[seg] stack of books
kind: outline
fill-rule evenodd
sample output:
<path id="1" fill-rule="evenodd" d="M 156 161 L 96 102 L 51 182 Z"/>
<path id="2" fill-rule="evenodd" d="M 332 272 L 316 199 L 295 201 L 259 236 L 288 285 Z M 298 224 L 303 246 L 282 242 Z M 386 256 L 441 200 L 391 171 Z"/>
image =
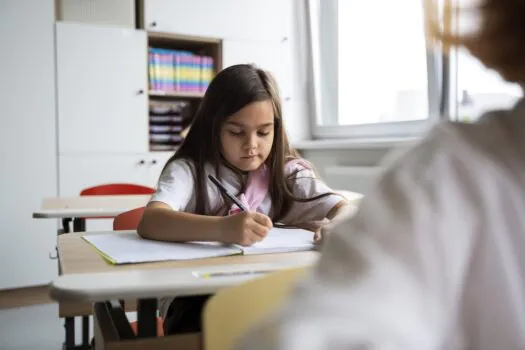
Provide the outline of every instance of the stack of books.
<path id="1" fill-rule="evenodd" d="M 148 51 L 148 66 L 150 91 L 157 92 L 172 93 L 176 92 L 199 93 L 204 93 L 214 75 L 214 62 L 213 57 L 197 55 L 189 51 L 162 49 L 150 47 Z"/>
<path id="2" fill-rule="evenodd" d="M 191 106 L 188 101 L 150 101 L 149 110 L 149 128 L 150 150 L 155 151 L 165 151 L 174 150 L 182 142 L 183 138 L 182 134 L 183 130 L 184 121 L 189 115 Z"/>

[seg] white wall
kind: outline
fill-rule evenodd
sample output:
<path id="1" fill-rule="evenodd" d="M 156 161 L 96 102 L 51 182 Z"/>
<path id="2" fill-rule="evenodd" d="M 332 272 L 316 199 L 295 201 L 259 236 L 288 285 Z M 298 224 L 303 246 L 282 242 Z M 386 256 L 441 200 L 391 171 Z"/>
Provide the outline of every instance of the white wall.
<path id="1" fill-rule="evenodd" d="M 330 186 L 335 189 L 347 190 L 364 194 L 368 193 L 372 187 L 378 175 L 382 169 L 379 163 L 384 156 L 389 152 L 390 148 L 384 147 L 375 148 L 349 149 L 334 147 L 336 148 L 300 150 L 302 156 L 306 158 L 313 163 L 321 178 Z"/>
<path id="2" fill-rule="evenodd" d="M 54 0 L 1 0 L 0 5 L 0 122 L 0 162 L 2 169 L 0 179 L 0 289 L 49 283 L 57 274 L 57 263 L 48 258 L 48 254 L 53 251 L 57 226 L 55 220 L 35 220 L 31 218 L 32 211 L 40 207 L 42 198 L 48 196 L 56 196 L 57 192 L 54 61 Z"/>

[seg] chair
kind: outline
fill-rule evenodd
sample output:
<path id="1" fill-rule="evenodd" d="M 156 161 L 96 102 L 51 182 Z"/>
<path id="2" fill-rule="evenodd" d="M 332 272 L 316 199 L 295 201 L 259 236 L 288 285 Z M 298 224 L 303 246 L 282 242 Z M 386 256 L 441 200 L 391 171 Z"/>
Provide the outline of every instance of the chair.
<path id="1" fill-rule="evenodd" d="M 133 230 L 137 229 L 139 223 L 143 213 L 146 207 L 139 207 L 120 214 L 114 218 L 113 223 L 113 231 L 126 230 Z"/>
<path id="2" fill-rule="evenodd" d="M 124 183 L 112 183 L 108 184 L 104 184 L 91 187 L 83 189 L 80 193 L 80 196 L 110 195 L 134 195 L 153 194 L 155 191 L 155 189 L 146 186 L 134 184 Z M 100 217 L 91 217 L 88 219 L 109 219 L 113 217 L 109 217 L 102 216 Z"/>
<path id="3" fill-rule="evenodd" d="M 305 274 L 308 268 L 295 268 L 273 273 L 263 277 L 252 280 L 240 285 L 220 291 L 210 298 L 203 312 L 203 341 L 205 350 L 222 350 L 231 349 L 238 338 L 247 331 L 250 325 L 261 319 L 280 304 L 291 290 L 296 280 Z"/>
<path id="4" fill-rule="evenodd" d="M 155 191 L 155 189 L 145 186 L 135 184 L 121 183 L 113 183 L 109 184 L 98 185 L 84 189 L 80 192 L 80 196 L 99 195 L 130 195 L 153 194 Z"/>

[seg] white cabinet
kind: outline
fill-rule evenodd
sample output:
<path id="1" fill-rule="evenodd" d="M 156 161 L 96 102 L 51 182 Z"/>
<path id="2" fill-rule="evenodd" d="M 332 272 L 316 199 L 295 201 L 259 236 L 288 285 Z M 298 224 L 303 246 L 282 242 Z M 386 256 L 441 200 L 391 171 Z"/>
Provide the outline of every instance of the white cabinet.
<path id="1" fill-rule="evenodd" d="M 225 39 L 223 42 L 223 67 L 225 68 L 232 65 L 246 63 L 252 63 L 265 70 L 270 71 L 276 80 L 280 91 L 283 103 L 283 115 L 286 120 L 294 114 L 294 98 L 293 93 L 294 89 L 293 78 L 293 71 L 294 67 L 292 63 L 290 40 L 286 40 L 276 43 L 261 42 L 244 40 L 235 40 Z"/>
<path id="2" fill-rule="evenodd" d="M 220 38 L 233 38 L 253 40 L 262 40 L 278 42 L 285 37 L 289 37 L 292 29 L 292 12 L 293 0 L 168 0 L 143 0 L 144 18 L 144 28 L 150 31 L 155 31 Z"/>
<path id="3" fill-rule="evenodd" d="M 3 0 L 0 5 L 0 45 L 2 52 L 0 68 L 0 124 L 0 163 L 3 169 L 0 179 L 0 220 L 1 224 L 0 237 L 0 289 L 15 288 L 47 284 L 57 276 L 57 261 L 49 259 L 49 253 L 54 252 L 57 225 L 55 220 L 37 220 L 32 218 L 32 212 L 39 209 L 43 198 L 57 195 L 56 174 L 57 176 L 54 61 L 54 42 L 53 25 L 55 12 L 53 0 Z"/>
<path id="4" fill-rule="evenodd" d="M 63 21 L 78 22 L 95 23 L 105 25 L 113 25 L 121 27 L 135 28 L 135 0 L 92 0 L 88 1 L 84 0 L 57 0 L 58 9 L 57 14 L 59 20 Z"/>
<path id="5" fill-rule="evenodd" d="M 57 23 L 56 27 L 59 141 L 59 153 L 127 153 L 148 151 L 147 70 L 147 37 L 144 31 L 84 24 L 66 23 Z"/>
<path id="6" fill-rule="evenodd" d="M 143 185 L 151 187 L 155 187 L 160 173 L 166 162 L 172 154 L 171 152 L 161 152 L 157 153 L 130 154 L 122 155 L 61 155 L 59 160 L 60 192 L 60 196 L 76 196 L 85 188 L 108 183 L 131 183 Z"/>

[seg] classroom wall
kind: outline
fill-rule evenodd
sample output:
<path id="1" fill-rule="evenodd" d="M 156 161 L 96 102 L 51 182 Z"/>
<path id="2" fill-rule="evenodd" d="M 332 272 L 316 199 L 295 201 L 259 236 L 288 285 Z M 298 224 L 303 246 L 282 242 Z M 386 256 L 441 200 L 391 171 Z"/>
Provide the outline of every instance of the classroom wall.
<path id="1" fill-rule="evenodd" d="M 1 0 L 0 5 L 0 46 L 2 50 L 0 57 L 0 117 L 2 124 L 0 130 L 1 162 L 3 169 L 0 185 L 0 218 L 2 222 L 0 234 L 3 243 L 0 247 L 0 289 L 46 284 L 57 275 L 57 262 L 49 259 L 49 254 L 54 254 L 57 225 L 55 220 L 31 219 L 32 212 L 40 207 L 43 198 L 56 196 L 58 192 L 57 155 L 57 140 L 54 31 L 54 0 Z M 293 71 L 294 91 L 292 98 L 296 114 L 284 116 L 290 139 L 294 143 L 310 139 L 312 108 L 309 92 L 311 82 L 305 0 L 285 0 L 294 2 L 292 35 L 294 67 Z M 332 165 L 373 164 L 383 155 L 383 151 L 322 150 L 310 149 L 302 153 L 321 169 L 329 169 Z M 335 174 L 324 174 L 325 180 L 334 187 L 364 192 L 368 185 L 355 181 L 347 181 L 336 168 Z M 370 178 L 365 171 L 365 182 Z"/>
<path id="2" fill-rule="evenodd" d="M 48 283 L 57 273 L 57 262 L 49 259 L 48 254 L 54 252 L 55 238 L 57 226 L 55 220 L 33 220 L 31 216 L 33 211 L 39 208 L 42 198 L 57 195 L 56 135 L 55 108 L 54 57 L 54 0 L 1 0 L 0 5 L 0 121 L 0 162 L 2 171 L 0 177 L 0 289 Z"/>
<path id="3" fill-rule="evenodd" d="M 2 221 L 0 236 L 3 242 L 0 246 L 0 289 L 46 284 L 57 275 L 57 262 L 48 258 L 55 252 L 57 220 L 31 219 L 32 212 L 40 207 L 43 198 L 56 196 L 58 192 L 57 151 L 57 137 L 55 67 L 54 24 L 55 0 L 1 0 L 0 5 L 0 46 L 2 50 L 0 57 L 0 116 L 2 123 L 0 130 L 0 145 L 3 149 L 0 158 L 3 169 L 0 185 L 0 217 Z M 284 116 L 291 141 L 296 142 L 310 138 L 310 120 L 307 92 L 309 88 L 308 60 L 305 1 L 295 0 L 285 0 L 294 2 L 292 40 L 294 66 L 292 71 L 294 86 L 292 100 L 296 114 Z"/>

